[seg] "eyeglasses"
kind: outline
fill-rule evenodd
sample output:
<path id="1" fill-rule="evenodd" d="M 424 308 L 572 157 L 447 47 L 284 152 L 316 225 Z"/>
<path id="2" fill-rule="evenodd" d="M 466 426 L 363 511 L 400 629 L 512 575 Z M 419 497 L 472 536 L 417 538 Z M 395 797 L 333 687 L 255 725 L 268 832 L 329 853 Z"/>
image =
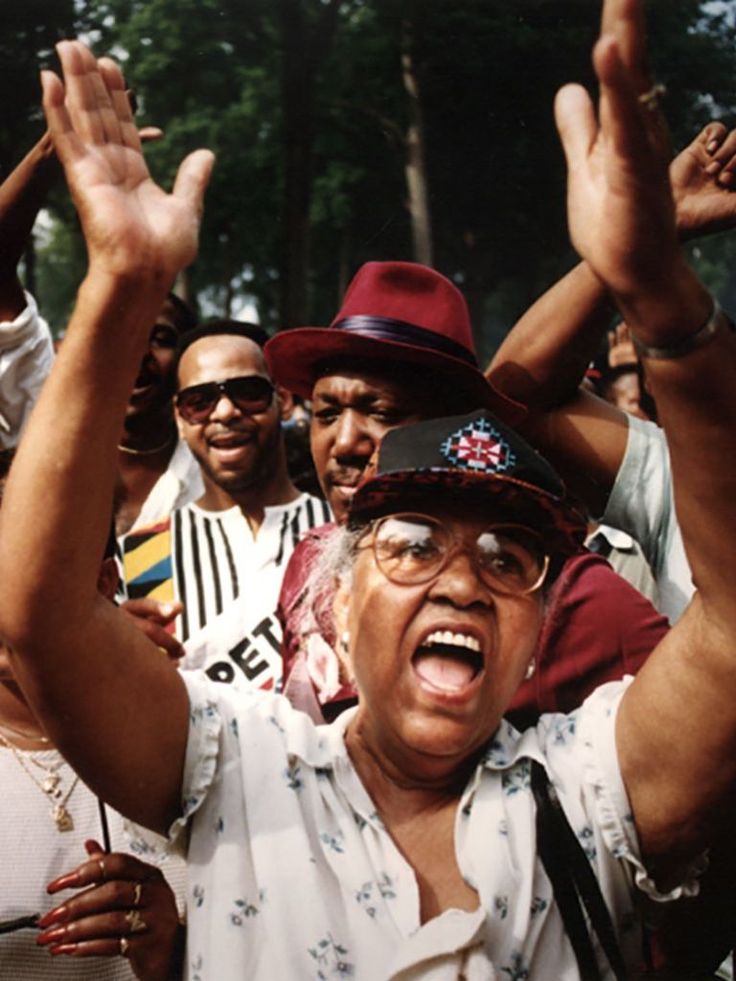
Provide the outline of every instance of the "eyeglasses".
<path id="1" fill-rule="evenodd" d="M 505 594 L 524 595 L 539 589 L 543 583 L 549 566 L 549 557 L 545 552 L 541 538 L 528 528 L 509 524 L 490 525 L 472 541 L 454 534 L 440 521 L 430 516 L 414 513 L 399 513 L 380 518 L 371 524 L 372 540 L 366 547 L 371 547 L 378 567 L 387 579 L 398 584 L 423 584 L 437 577 L 459 550 L 470 551 L 480 578 L 494 591 Z"/>
<path id="2" fill-rule="evenodd" d="M 251 375 L 204 383 L 184 388 L 175 395 L 175 403 L 179 413 L 185 421 L 195 424 L 204 422 L 210 415 L 223 394 L 244 414 L 254 414 L 265 411 L 271 404 L 275 386 L 267 379 L 258 375 Z"/>

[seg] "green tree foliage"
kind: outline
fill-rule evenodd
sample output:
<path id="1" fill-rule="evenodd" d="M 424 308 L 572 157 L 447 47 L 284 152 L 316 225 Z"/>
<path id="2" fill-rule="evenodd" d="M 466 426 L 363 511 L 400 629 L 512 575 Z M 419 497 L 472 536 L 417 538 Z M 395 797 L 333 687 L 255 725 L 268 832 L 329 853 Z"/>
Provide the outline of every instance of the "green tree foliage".
<path id="1" fill-rule="evenodd" d="M 409 46 L 420 101 L 435 265 L 459 282 L 470 301 L 484 355 L 530 301 L 573 261 L 565 230 L 563 161 L 552 119 L 553 92 L 570 79 L 594 86 L 589 54 L 597 29 L 599 3 L 578 0 L 306 0 L 78 0 L 76 12 L 100 50 L 122 56 L 127 77 L 139 94 L 141 123 L 161 125 L 166 137 L 147 151 L 155 176 L 169 182 L 183 153 L 202 145 L 213 147 L 218 159 L 207 201 L 201 255 L 187 282 L 192 293 L 223 312 L 240 292 L 253 294 L 265 324 L 278 328 L 296 309 L 304 322 L 325 323 L 333 316 L 341 290 L 360 263 L 373 258 L 413 258 L 405 169 L 409 108 L 400 59 Z M 667 112 L 679 147 L 714 114 L 730 121 L 736 101 L 736 57 L 726 9 L 696 0 L 649 0 L 649 21 L 655 72 L 668 86 Z M 712 282 L 726 284 L 726 249 L 709 247 L 698 254 Z M 13 53 L 16 41 L 6 34 L 5 45 Z"/>
<path id="2" fill-rule="evenodd" d="M 7 1 L 0 5 L 0 103 L 2 124 L 0 128 L 0 175 L 6 175 L 43 131 L 40 101 L 39 68 L 53 63 L 53 47 L 57 40 L 73 33 L 75 21 L 73 0 L 57 0 L 52 4 L 45 0 L 25 0 L 21 3 Z"/>

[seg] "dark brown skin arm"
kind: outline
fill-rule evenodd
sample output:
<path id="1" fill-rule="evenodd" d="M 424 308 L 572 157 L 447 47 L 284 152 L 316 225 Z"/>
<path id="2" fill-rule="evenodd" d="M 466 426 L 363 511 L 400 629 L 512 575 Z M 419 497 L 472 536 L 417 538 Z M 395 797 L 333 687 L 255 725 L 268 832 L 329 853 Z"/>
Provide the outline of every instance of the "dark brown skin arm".
<path id="1" fill-rule="evenodd" d="M 97 62 L 80 42 L 62 42 L 58 47 L 65 83 L 50 72 L 42 75 L 47 123 L 79 214 L 89 253 L 89 267 L 60 353 L 29 422 L 6 486 L 0 518 L 0 630 L 14 650 L 13 667 L 29 702 L 54 741 L 86 783 L 118 811 L 161 832 L 180 811 L 180 785 L 188 725 L 188 699 L 177 670 L 129 619 L 96 592 L 97 572 L 107 532 L 116 471 L 117 444 L 124 411 L 152 323 L 178 271 L 195 257 L 202 200 L 213 156 L 201 150 L 184 160 L 170 195 L 151 181 L 118 68 L 108 60 Z"/>
<path id="2" fill-rule="evenodd" d="M 732 695 L 736 681 L 736 597 L 729 574 L 732 566 L 731 530 L 736 519 L 736 459 L 733 453 L 733 420 L 736 414 L 736 339 L 722 324 L 710 343 L 676 360 L 645 359 L 647 371 L 670 447 L 677 508 L 686 549 L 698 591 L 688 610 L 660 643 L 622 698 L 616 732 L 620 764 L 643 852 L 664 882 L 677 873 L 682 860 L 723 839 L 718 818 L 733 818 L 731 790 L 736 772 L 736 717 Z M 587 93 L 577 86 L 566 86 L 557 97 L 556 116 L 568 163 L 568 214 L 572 241 L 611 294 L 634 335 L 646 346 L 670 346 L 694 335 L 710 318 L 713 303 L 680 252 L 663 148 L 659 136 L 662 120 L 638 101 L 652 84 L 646 68 L 643 14 L 639 0 L 605 0 L 601 37 L 593 57 L 602 92 L 597 119 Z"/>
<path id="3" fill-rule="evenodd" d="M 604 285 L 584 260 L 535 302 L 507 335 L 485 373 L 507 395 L 529 406 L 531 413 L 521 428 L 529 440 L 552 459 L 571 487 L 587 502 L 593 514 L 601 514 L 625 452 L 628 420 L 621 412 L 578 388 L 586 369 L 595 354 L 616 310 Z M 731 228 L 736 222 L 736 130 L 728 131 L 722 123 L 712 122 L 669 164 L 669 178 L 675 204 L 675 221 L 680 241 Z"/>
<path id="4" fill-rule="evenodd" d="M 22 287 L 17 275 L 17 268 L 30 236 L 37 215 L 45 201 L 48 190 L 60 173 L 60 168 L 54 152 L 50 135 L 46 132 L 0 185 L 0 321 L 12 321 L 26 305 Z"/>

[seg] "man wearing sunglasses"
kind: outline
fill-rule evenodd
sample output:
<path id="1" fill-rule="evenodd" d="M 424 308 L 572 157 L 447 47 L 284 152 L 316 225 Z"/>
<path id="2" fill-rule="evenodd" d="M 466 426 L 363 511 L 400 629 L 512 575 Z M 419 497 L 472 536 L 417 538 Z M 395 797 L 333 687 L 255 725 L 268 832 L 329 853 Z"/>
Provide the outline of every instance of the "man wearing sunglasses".
<path id="1" fill-rule="evenodd" d="M 289 479 L 281 423 L 292 411 L 291 395 L 271 382 L 262 351 L 267 334 L 260 327 L 227 320 L 205 323 L 181 338 L 176 355 L 175 415 L 180 435 L 199 464 L 205 492 L 196 501 L 174 509 L 168 519 L 125 536 L 123 547 L 127 596 L 181 601 L 183 608 L 175 623 L 175 632 L 188 651 L 182 665 L 204 667 L 214 680 L 270 688 L 281 682 L 280 629 L 275 612 L 282 574 L 300 535 L 331 517 L 327 504 L 298 490 Z"/>

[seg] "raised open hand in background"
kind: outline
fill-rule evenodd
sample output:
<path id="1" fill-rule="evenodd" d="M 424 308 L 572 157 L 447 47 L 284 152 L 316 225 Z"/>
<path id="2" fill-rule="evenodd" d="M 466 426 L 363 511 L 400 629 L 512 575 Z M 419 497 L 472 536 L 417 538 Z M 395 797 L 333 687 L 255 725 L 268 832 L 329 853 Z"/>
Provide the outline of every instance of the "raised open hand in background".
<path id="1" fill-rule="evenodd" d="M 682 240 L 732 228 L 736 222 L 736 129 L 729 131 L 724 124 L 714 121 L 707 124 L 694 140 L 672 161 L 669 172 L 673 197 L 675 202 L 677 227 Z"/>
<path id="2" fill-rule="evenodd" d="M 80 41 L 62 41 L 57 48 L 63 71 L 64 83 L 53 72 L 42 72 L 43 102 L 50 133 L 83 226 L 91 270 L 116 274 L 134 274 L 171 281 L 195 257 L 203 196 L 214 159 L 210 151 L 197 150 L 182 162 L 171 194 L 166 193 L 152 179 L 142 154 L 139 134 L 134 124 L 122 74 L 116 64 L 107 58 L 97 61 Z"/>
<path id="3" fill-rule="evenodd" d="M 578 85 L 566 85 L 558 94 L 554 110 L 568 165 L 568 219 L 571 238 L 577 250 L 608 288 L 618 295 L 631 295 L 642 283 L 653 289 L 661 288 L 679 260 L 674 207 L 668 176 L 669 151 L 664 134 L 664 124 L 654 102 L 640 99 L 653 88 L 646 62 L 644 18 L 639 0 L 605 0 L 601 35 L 594 49 L 594 64 L 600 85 L 598 116 L 589 95 Z"/>

